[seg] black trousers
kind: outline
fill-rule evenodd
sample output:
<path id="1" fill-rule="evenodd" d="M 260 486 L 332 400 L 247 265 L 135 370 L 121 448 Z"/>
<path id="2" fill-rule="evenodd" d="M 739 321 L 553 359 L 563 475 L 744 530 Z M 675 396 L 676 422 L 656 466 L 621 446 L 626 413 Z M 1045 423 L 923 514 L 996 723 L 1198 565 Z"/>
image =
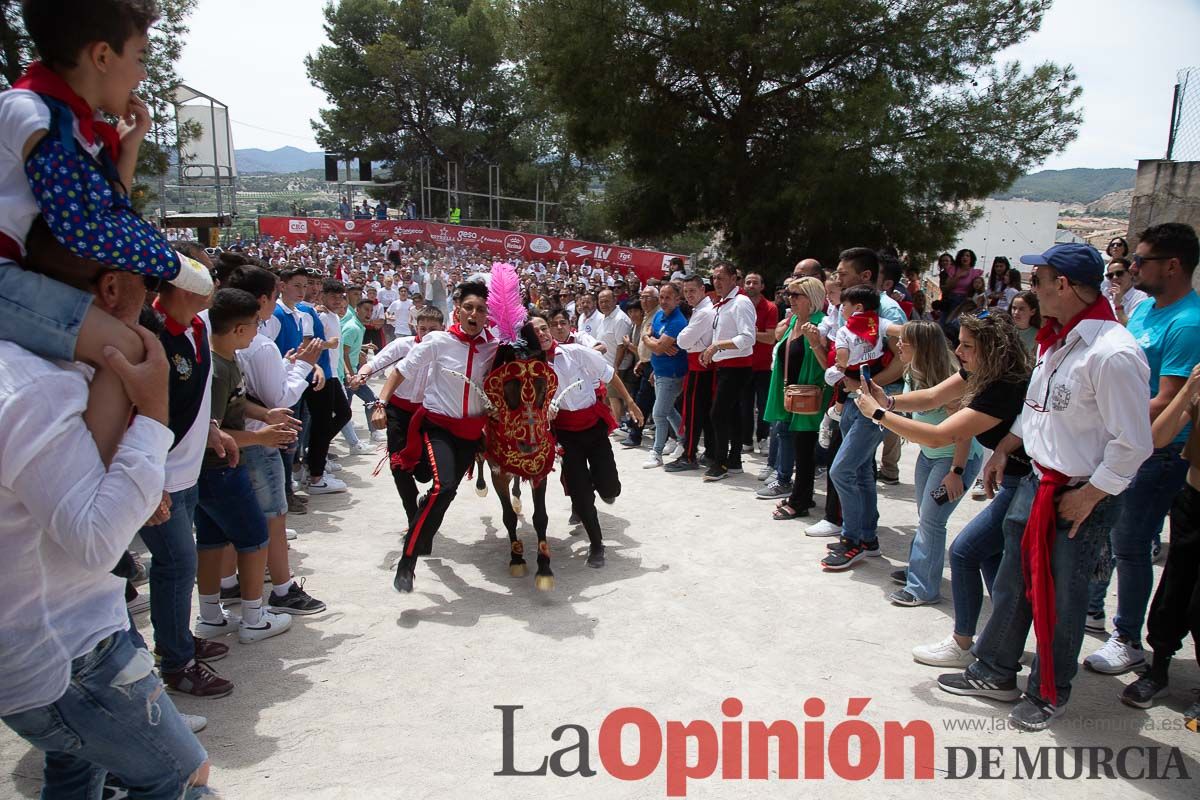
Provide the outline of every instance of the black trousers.
<path id="1" fill-rule="evenodd" d="M 408 429 L 412 413 L 388 403 L 385 408 L 387 419 L 387 441 L 389 457 L 404 450 L 407 442 Z M 411 473 L 392 465 L 391 472 L 405 511 L 410 529 L 416 516 L 418 492 L 417 483 Z"/>
<path id="2" fill-rule="evenodd" d="M 826 499 L 824 520 L 839 526 L 843 524 L 842 509 L 837 491 L 827 471 L 826 476 Z M 842 435 L 839 427 L 835 423 L 831 445 L 828 452 L 828 464 L 832 463 L 842 443 Z M 798 461 L 801 455 L 797 451 L 796 456 Z"/>
<path id="3" fill-rule="evenodd" d="M 815 507 L 814 491 L 816 464 L 816 447 L 818 436 L 818 431 L 795 431 L 793 435 L 795 455 L 795 473 L 788 505 L 797 512 Z"/>
<path id="4" fill-rule="evenodd" d="M 770 433 L 769 425 L 764 417 L 771 376 L 771 370 L 755 370 L 752 374 L 752 378 L 744 387 L 741 402 L 742 431 L 739 441 L 748 445 L 753 444 L 754 440 L 762 441 L 767 439 Z"/>
<path id="5" fill-rule="evenodd" d="M 1186 484 L 1175 500 L 1170 513 L 1170 544 L 1166 564 L 1151 604 L 1147 621 L 1148 632 L 1147 641 L 1154 652 L 1154 670 L 1165 670 L 1169 660 L 1182 646 L 1183 640 L 1190 631 L 1192 635 L 1198 662 L 1200 662 L 1200 491 Z"/>
<path id="6" fill-rule="evenodd" d="M 431 554 L 433 537 L 439 529 L 446 511 L 456 495 L 458 486 L 467 471 L 473 463 L 479 442 L 459 438 L 443 428 L 426 423 L 421 431 L 422 441 L 422 464 L 427 464 L 432 476 L 432 484 L 429 491 L 416 508 L 414 518 L 404 542 L 404 558 Z"/>
<path id="7" fill-rule="evenodd" d="M 641 376 L 636 378 L 637 382 L 631 392 L 637 405 L 641 411 L 646 422 L 652 418 L 652 411 L 655 399 L 655 390 L 651 378 L 653 373 L 652 366 L 648 363 L 644 366 Z M 631 420 L 629 439 L 637 444 L 641 443 L 644 426 L 640 427 L 634 426 Z"/>
<path id="8" fill-rule="evenodd" d="M 339 431 L 351 420 L 351 407 L 338 378 L 326 379 L 325 385 L 319 392 L 310 386 L 304 394 L 311 418 L 306 459 L 310 475 L 324 475 L 327 458 L 330 444 Z"/>
<path id="9" fill-rule="evenodd" d="M 556 429 L 556 438 L 563 448 L 562 477 L 565 488 L 572 502 L 573 512 L 579 516 L 592 545 L 601 545 L 601 532 L 595 505 L 595 495 L 599 494 L 602 498 L 613 499 L 621 494 L 621 486 L 606 423 L 600 422 L 587 430 L 575 432 Z"/>
<path id="10" fill-rule="evenodd" d="M 706 449 L 713 450 L 714 435 L 711 418 L 711 412 L 716 376 L 716 371 L 692 370 L 688 371 L 682 394 L 682 413 L 685 443 L 684 458 L 690 461 L 697 461 L 700 435 L 704 433 Z"/>
<path id="11" fill-rule="evenodd" d="M 728 468 L 740 468 L 742 441 L 740 433 L 742 426 L 740 407 L 743 394 L 747 385 L 753 383 L 752 367 L 718 367 L 711 414 L 713 431 L 713 457 L 719 465 Z"/>

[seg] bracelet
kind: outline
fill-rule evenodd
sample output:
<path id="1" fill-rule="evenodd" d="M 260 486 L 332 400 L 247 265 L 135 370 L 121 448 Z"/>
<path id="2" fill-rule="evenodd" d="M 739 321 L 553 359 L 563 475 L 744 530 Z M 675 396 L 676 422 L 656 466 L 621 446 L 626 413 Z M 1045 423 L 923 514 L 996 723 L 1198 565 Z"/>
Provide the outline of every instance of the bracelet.
<path id="1" fill-rule="evenodd" d="M 888 403 L 886 409 L 888 411 L 893 411 L 895 404 L 895 397 L 891 395 L 887 395 Z"/>

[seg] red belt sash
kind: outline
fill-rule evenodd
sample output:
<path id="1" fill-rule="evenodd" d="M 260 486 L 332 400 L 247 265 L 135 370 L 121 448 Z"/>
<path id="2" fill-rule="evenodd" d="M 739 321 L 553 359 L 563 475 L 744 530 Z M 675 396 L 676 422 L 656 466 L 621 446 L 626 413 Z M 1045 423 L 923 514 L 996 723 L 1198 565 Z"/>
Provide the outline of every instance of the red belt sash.
<path id="1" fill-rule="evenodd" d="M 724 368 L 743 367 L 753 367 L 753 355 L 717 361 L 713 361 L 714 366 L 718 369 Z"/>
<path id="2" fill-rule="evenodd" d="M 8 259 L 18 264 L 22 264 L 22 255 L 20 246 L 15 240 L 3 233 L 0 233 L 0 257 Z"/>
<path id="3" fill-rule="evenodd" d="M 689 370 L 705 372 L 711 371 L 714 369 L 711 365 L 706 367 L 701 363 L 700 358 L 701 353 L 688 353 L 688 362 Z"/>
<path id="4" fill-rule="evenodd" d="M 418 406 L 414 411 L 409 424 L 405 449 L 394 457 L 400 469 L 411 470 L 419 463 L 421 456 L 421 426 L 426 420 L 433 424 L 446 430 L 456 437 L 471 441 L 477 441 L 482 438 L 487 418 L 482 416 L 462 418 L 446 416 L 429 410 L 423 406 Z"/>
<path id="5" fill-rule="evenodd" d="M 404 411 L 414 413 L 421 407 L 414 401 L 398 397 L 397 395 L 393 394 L 389 400 L 390 404 Z"/>
<path id="6" fill-rule="evenodd" d="M 1032 608 L 1033 624 L 1037 645 L 1041 696 L 1051 704 L 1057 704 L 1057 689 L 1055 679 L 1053 655 L 1054 635 L 1057 618 L 1055 602 L 1055 588 L 1051 559 L 1057 527 L 1056 492 L 1068 484 L 1069 477 L 1059 472 L 1035 464 L 1041 476 L 1021 542 L 1022 566 L 1027 598 Z"/>
<path id="7" fill-rule="evenodd" d="M 578 432 L 588 430 L 602 421 L 606 424 L 608 434 L 617 429 L 618 425 L 607 402 L 607 393 L 603 386 L 596 391 L 597 402 L 583 409 L 575 410 L 559 410 L 552 424 L 554 429 L 572 432 Z"/>

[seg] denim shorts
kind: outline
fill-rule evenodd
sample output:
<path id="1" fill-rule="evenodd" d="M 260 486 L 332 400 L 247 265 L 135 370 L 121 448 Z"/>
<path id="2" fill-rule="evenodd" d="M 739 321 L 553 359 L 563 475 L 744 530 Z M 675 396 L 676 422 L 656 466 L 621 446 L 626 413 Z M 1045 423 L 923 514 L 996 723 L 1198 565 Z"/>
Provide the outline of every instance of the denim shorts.
<path id="1" fill-rule="evenodd" d="M 128 631 L 118 631 L 72 662 L 71 679 L 64 694 L 52 704 L 4 717 L 3 723 L 42 752 L 55 755 L 45 761 L 43 797 L 99 797 L 105 776 L 109 771 L 127 785 L 140 787 L 142 798 L 181 798 L 189 776 L 209 758 L 179 713 L 153 669 L 153 657 L 134 646 Z"/>
<path id="2" fill-rule="evenodd" d="M 278 449 L 259 445 L 255 445 L 241 449 L 241 461 L 245 464 L 260 510 L 268 519 L 287 514 L 287 502 L 285 488 L 284 468 L 281 454 Z"/>
<path id="3" fill-rule="evenodd" d="M 52 279 L 42 274 L 30 272 L 10 262 L 0 264 L 0 339 L 13 342 L 38 355 L 48 358 L 75 361 L 76 344 L 84 318 L 93 299 L 92 294 Z"/>
<path id="4" fill-rule="evenodd" d="M 223 467 L 202 469 L 198 482 L 199 500 L 195 518 L 197 550 L 218 548 L 232 543 L 238 552 L 246 553 L 256 551 L 266 547 L 268 539 L 266 520 L 260 508 L 246 467 L 240 463 L 237 468 Z"/>

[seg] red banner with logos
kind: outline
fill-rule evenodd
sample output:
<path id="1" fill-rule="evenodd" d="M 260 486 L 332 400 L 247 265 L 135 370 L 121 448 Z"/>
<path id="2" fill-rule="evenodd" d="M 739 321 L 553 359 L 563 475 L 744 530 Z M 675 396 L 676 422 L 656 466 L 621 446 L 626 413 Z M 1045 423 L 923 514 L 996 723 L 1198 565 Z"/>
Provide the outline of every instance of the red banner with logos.
<path id="1" fill-rule="evenodd" d="M 528 261 L 581 263 L 586 259 L 592 263 L 625 272 L 632 268 L 642 281 L 670 273 L 669 262 L 675 254 L 533 234 L 420 221 L 400 220 L 347 220 L 319 218 L 259 217 L 259 233 L 294 244 L 336 236 L 341 240 L 363 243 L 370 242 L 380 243 L 390 238 L 413 243 L 426 243 L 444 247 L 472 248 L 501 257 L 518 257 Z"/>

